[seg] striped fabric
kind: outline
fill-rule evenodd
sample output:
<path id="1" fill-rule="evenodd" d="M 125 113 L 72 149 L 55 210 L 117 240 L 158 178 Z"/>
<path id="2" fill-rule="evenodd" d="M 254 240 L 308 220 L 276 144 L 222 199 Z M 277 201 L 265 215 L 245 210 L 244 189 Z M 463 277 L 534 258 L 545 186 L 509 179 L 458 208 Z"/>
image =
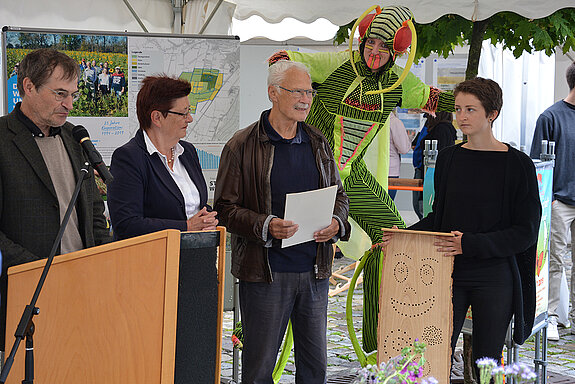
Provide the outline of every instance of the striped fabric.
<path id="1" fill-rule="evenodd" d="M 389 228 L 396 224 L 399 228 L 405 228 L 405 223 L 401 218 L 392 200 L 387 193 L 375 180 L 369 172 L 362 161 L 355 161 L 352 167 L 352 171 L 345 184 L 346 193 L 350 196 L 350 215 L 368 234 L 374 243 L 381 241 L 381 227 Z M 364 291 L 363 312 L 362 342 L 364 351 L 368 353 L 377 349 L 377 338 L 379 303 L 379 288 L 381 279 L 382 253 L 380 248 L 376 248 L 367 254 L 367 259 L 364 266 L 364 278 L 363 287 Z"/>
<path id="2" fill-rule="evenodd" d="M 381 242 L 382 234 L 381 228 L 391 228 L 394 224 L 401 228 L 405 228 L 405 224 L 400 215 L 392 199 L 367 169 L 365 164 L 361 159 L 352 163 L 352 171 L 349 177 L 345 179 L 344 188 L 350 199 L 350 215 L 362 228 L 370 237 L 373 243 Z"/>
<path id="3" fill-rule="evenodd" d="M 343 140 L 341 140 L 340 149 L 341 154 L 340 158 L 336 160 L 339 169 L 343 169 L 349 159 L 356 154 L 360 145 L 366 138 L 366 137 L 377 124 L 371 123 L 371 122 L 348 119 L 341 117 L 341 133 Z"/>
<path id="4" fill-rule="evenodd" d="M 333 152 L 334 146 L 334 126 L 335 116 L 329 112 L 319 97 L 315 97 L 312 103 L 306 122 L 311 125 L 312 125 L 321 130 L 324 135 L 329 143 Z"/>
<path id="5" fill-rule="evenodd" d="M 366 32 L 366 36 L 370 38 L 375 38 L 383 40 L 388 48 L 393 49 L 393 42 L 396 32 L 402 25 L 404 21 L 411 19 L 411 13 L 407 7 L 390 6 L 383 8 L 381 13 L 375 17 L 370 26 Z"/>
<path id="6" fill-rule="evenodd" d="M 381 278 L 382 252 L 380 248 L 376 248 L 366 256 L 366 261 L 364 265 L 363 298 L 363 316 L 362 339 L 363 349 L 367 354 L 377 349 L 377 336 L 379 305 L 379 285 Z"/>
<path id="7" fill-rule="evenodd" d="M 369 235 L 373 243 L 380 242 L 382 237 L 381 227 L 389 228 L 395 225 L 400 228 L 405 228 L 405 224 L 387 192 L 382 188 L 368 170 L 362 160 L 353 162 L 351 175 L 345 180 L 345 190 L 350 199 L 350 215 Z M 376 248 L 368 254 L 364 267 L 364 278 L 363 287 L 364 291 L 362 341 L 364 350 L 368 353 L 377 349 L 377 332 L 379 289 L 381 274 L 381 250 Z"/>
<path id="8" fill-rule="evenodd" d="M 385 72 L 380 76 L 374 76 L 365 71 L 365 66 L 358 63 L 358 68 L 363 76 L 355 87 L 347 88 L 340 86 L 344 84 L 350 84 L 350 79 L 357 78 L 349 61 L 335 70 L 318 88 L 318 96 L 314 98 L 309 115 L 306 122 L 320 129 L 327 139 L 331 146 L 339 166 L 346 163 L 355 152 L 354 161 L 361 159 L 365 150 L 375 135 L 383 126 L 392 109 L 401 101 L 402 91 L 401 86 L 388 93 L 381 95 L 365 95 L 365 91 L 382 89 L 379 87 L 387 87 L 397 80 L 397 75 L 393 71 Z M 343 142 L 335 140 L 334 130 L 338 130 L 338 136 L 343 136 Z M 370 129 L 375 129 L 367 138 L 366 135 Z M 338 154 L 342 155 L 340 160 Z M 341 119 L 343 115 L 343 123 Z"/>

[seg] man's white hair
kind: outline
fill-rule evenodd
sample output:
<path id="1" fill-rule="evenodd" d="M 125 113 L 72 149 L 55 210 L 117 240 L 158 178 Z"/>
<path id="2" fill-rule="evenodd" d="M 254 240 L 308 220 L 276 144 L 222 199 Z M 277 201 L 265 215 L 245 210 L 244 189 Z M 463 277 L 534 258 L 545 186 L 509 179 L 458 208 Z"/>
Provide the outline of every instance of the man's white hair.
<path id="1" fill-rule="evenodd" d="M 268 68 L 268 74 L 267 83 L 268 87 L 271 85 L 279 85 L 283 81 L 285 77 L 287 72 L 292 69 L 298 69 L 304 72 L 311 78 L 309 71 L 306 65 L 302 63 L 288 60 L 279 60 Z"/>

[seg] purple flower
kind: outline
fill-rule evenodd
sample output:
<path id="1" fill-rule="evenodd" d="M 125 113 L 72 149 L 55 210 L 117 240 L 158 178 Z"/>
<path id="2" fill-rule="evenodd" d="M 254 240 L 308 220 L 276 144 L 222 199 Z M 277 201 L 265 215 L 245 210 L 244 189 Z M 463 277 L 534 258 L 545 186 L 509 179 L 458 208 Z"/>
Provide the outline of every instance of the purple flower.
<path id="1" fill-rule="evenodd" d="M 486 357 L 484 357 L 477 360 L 476 363 L 478 367 L 481 367 L 490 365 L 494 367 L 497 366 L 497 362 L 494 359 Z"/>

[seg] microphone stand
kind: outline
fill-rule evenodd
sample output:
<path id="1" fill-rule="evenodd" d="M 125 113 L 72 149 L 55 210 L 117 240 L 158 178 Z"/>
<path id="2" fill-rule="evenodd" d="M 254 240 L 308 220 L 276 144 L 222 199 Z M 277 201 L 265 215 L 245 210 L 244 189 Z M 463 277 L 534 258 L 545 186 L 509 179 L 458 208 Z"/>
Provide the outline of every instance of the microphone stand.
<path id="1" fill-rule="evenodd" d="M 43 286 L 51 265 L 76 202 L 83 182 L 89 174 L 88 170 L 89 164 L 85 163 L 83 168 L 80 171 L 80 176 L 76 184 L 75 189 L 61 224 L 60 229 L 54 242 L 51 250 L 31 301 L 25 308 L 14 335 L 15 339 L 10 353 L 0 373 L 0 383 L 5 383 L 21 341 L 26 338 L 25 377 L 21 384 L 32 384 L 34 379 L 33 335 L 35 327 L 33 321 L 33 316 L 39 314 L 39 309 L 35 306 Z"/>

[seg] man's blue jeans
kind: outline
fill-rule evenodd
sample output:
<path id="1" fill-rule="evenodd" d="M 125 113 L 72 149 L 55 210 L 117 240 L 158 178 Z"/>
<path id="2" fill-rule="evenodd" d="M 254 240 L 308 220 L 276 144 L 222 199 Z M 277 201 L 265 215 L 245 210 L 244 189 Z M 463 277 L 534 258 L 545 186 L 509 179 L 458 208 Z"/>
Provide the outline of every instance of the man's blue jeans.
<path id="1" fill-rule="evenodd" d="M 288 322 L 291 318 L 294 340 L 296 375 L 296 384 L 326 384 L 327 356 L 326 329 L 327 325 L 327 301 L 329 285 L 328 279 L 317 280 L 313 272 L 297 273 L 279 273 L 273 272 L 273 283 L 255 283 L 240 281 L 239 291 L 244 341 L 242 356 L 242 384 L 273 384 L 272 374 Z"/>

